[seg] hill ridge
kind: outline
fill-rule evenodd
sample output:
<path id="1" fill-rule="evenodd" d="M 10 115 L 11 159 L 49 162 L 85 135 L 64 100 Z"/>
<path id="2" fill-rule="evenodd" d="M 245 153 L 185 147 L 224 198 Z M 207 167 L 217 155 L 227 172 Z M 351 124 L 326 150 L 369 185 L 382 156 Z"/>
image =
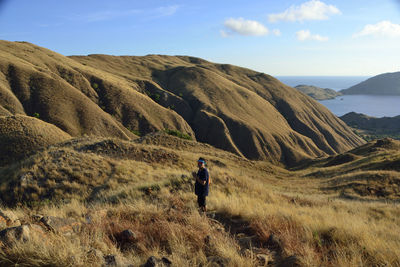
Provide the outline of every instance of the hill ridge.
<path id="1" fill-rule="evenodd" d="M 173 129 L 187 134 L 198 140 L 252 159 L 266 159 L 287 164 L 293 164 L 306 158 L 315 157 L 345 151 L 363 143 L 346 125 L 320 104 L 289 87 L 284 85 L 271 76 L 243 68 L 227 64 L 216 64 L 196 57 L 155 55 L 147 56 L 115 56 L 105 55 L 73 56 L 67 57 L 31 44 L 0 41 L 1 52 L 0 63 L 0 93 L 7 97 L 0 101 L 3 113 L 31 115 L 37 112 L 42 120 L 54 124 L 74 137 L 86 134 L 127 139 L 137 138 L 137 134 L 144 134 L 165 129 Z"/>
<path id="2" fill-rule="evenodd" d="M 349 88 L 339 91 L 344 94 L 353 95 L 363 94 L 370 95 L 400 95 L 400 72 L 389 72 L 387 73 L 379 74 L 355 85 Z"/>

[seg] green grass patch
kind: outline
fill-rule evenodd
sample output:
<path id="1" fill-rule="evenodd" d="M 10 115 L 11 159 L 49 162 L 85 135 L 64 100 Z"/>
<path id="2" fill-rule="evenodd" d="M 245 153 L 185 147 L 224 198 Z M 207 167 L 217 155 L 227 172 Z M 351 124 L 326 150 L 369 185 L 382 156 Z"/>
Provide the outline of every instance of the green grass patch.
<path id="1" fill-rule="evenodd" d="M 192 137 L 189 135 L 185 133 L 183 133 L 178 130 L 168 129 L 164 129 L 164 132 L 170 135 L 178 137 L 184 139 L 188 140 L 192 140 Z"/>
<path id="2" fill-rule="evenodd" d="M 135 130 L 129 129 L 130 131 L 131 132 L 136 135 L 138 136 L 142 136 L 142 135 L 139 130 Z"/>

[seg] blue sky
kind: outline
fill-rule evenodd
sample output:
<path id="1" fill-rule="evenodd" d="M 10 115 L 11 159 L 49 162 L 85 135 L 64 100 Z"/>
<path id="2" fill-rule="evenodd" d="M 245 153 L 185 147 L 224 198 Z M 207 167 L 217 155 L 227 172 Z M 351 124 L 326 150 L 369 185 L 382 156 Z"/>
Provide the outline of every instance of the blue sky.
<path id="1" fill-rule="evenodd" d="M 141 1 L 116 0 L 112 1 L 90 0 L 0 0 L 0 39 L 12 41 L 27 41 L 48 48 L 64 55 L 84 55 L 97 53 L 119 55 L 141 55 L 152 54 L 189 55 L 203 58 L 214 62 L 234 64 L 277 76 L 282 75 L 374 75 L 386 72 L 400 71 L 400 1 L 390 0 L 339 0 L 335 1 L 323 0 L 280 0 L 237 1 L 213 0 L 184 1 L 154 0 Z"/>

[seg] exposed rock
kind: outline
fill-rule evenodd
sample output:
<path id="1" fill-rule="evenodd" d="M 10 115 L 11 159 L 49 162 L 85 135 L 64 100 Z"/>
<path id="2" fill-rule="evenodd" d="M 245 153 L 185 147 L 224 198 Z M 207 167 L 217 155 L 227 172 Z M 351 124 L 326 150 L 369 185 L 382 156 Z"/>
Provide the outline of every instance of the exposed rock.
<path id="1" fill-rule="evenodd" d="M 3 217 L 0 215 L 0 228 L 2 228 L 2 229 L 6 227 L 7 227 L 7 219 Z"/>
<path id="2" fill-rule="evenodd" d="M 0 209 L 0 228 L 13 227 L 22 225 L 21 224 L 21 223 L 17 216 L 11 211 L 5 211 Z"/>
<path id="3" fill-rule="evenodd" d="M 256 257 L 258 261 L 261 266 L 267 266 L 272 260 L 272 259 L 271 255 L 265 254 L 257 254 Z"/>
<path id="4" fill-rule="evenodd" d="M 131 242 L 135 241 L 137 237 L 135 233 L 130 229 L 127 229 L 123 231 L 120 234 L 120 235 L 122 239 L 123 240 L 127 242 Z"/>
<path id="5" fill-rule="evenodd" d="M 43 215 L 42 215 L 34 214 L 36 215 L 32 215 L 32 220 L 34 220 L 36 222 L 40 222 L 40 221 L 43 217 Z"/>
<path id="6" fill-rule="evenodd" d="M 209 218 L 209 221 L 212 226 L 218 231 L 220 232 L 224 232 L 225 230 L 224 226 L 219 221 L 215 219 Z"/>
<path id="7" fill-rule="evenodd" d="M 283 248 L 281 240 L 273 234 L 270 234 L 270 235 L 266 243 L 268 247 L 269 248 L 274 250 L 278 252 L 282 251 L 282 247 Z"/>
<path id="8" fill-rule="evenodd" d="M 88 258 L 92 259 L 94 263 L 95 262 L 98 263 L 105 264 L 104 254 L 103 254 L 101 250 L 93 248 L 92 247 L 87 253 Z"/>
<path id="9" fill-rule="evenodd" d="M 133 231 L 130 229 L 126 229 L 119 233 L 114 236 L 115 239 L 118 244 L 118 245 L 122 251 L 131 249 L 132 248 L 133 248 L 137 240 L 137 234 Z"/>
<path id="10" fill-rule="evenodd" d="M 280 267 L 297 267 L 304 266 L 304 264 L 302 264 L 300 260 L 296 255 L 292 255 L 292 256 L 287 257 L 282 260 L 278 265 Z"/>
<path id="11" fill-rule="evenodd" d="M 12 246 L 17 242 L 25 242 L 29 241 L 32 237 L 32 234 L 37 233 L 41 235 L 45 234 L 42 228 L 38 225 L 33 224 L 31 225 L 22 225 L 20 226 L 7 228 L 1 231 L 0 232 L 0 243 L 5 246 L 11 247 Z"/>
<path id="12" fill-rule="evenodd" d="M 118 266 L 118 267 L 122 266 L 126 266 L 125 262 L 124 264 L 124 259 L 117 255 L 111 254 L 110 255 L 106 255 L 104 256 L 105 266 Z"/>
<path id="13" fill-rule="evenodd" d="M 154 267 L 158 265 L 158 261 L 159 261 L 156 257 L 152 256 L 150 257 L 149 257 L 145 264 L 144 263 L 143 267 Z"/>
<path id="14" fill-rule="evenodd" d="M 81 227 L 81 223 L 69 218 L 63 218 L 51 216 L 45 216 L 39 221 L 50 231 L 66 235 L 71 235 L 71 234 L 79 232 L 79 231 Z"/>
<path id="15" fill-rule="evenodd" d="M 164 264 L 164 265 L 168 266 L 172 264 L 172 261 L 170 260 L 166 257 L 162 257 L 162 259 L 161 259 Z"/>
<path id="16" fill-rule="evenodd" d="M 4 211 L 0 209 L 0 216 L 4 218 L 9 221 L 13 222 L 18 220 L 18 217 L 13 213 L 15 212 L 9 211 Z"/>
<path id="17" fill-rule="evenodd" d="M 173 263 L 166 257 L 163 257 L 160 259 L 154 256 L 150 256 L 152 257 L 149 257 L 145 264 L 144 263 L 143 267 L 164 267 L 169 266 Z"/>
<path id="18" fill-rule="evenodd" d="M 243 248 L 247 249 L 251 248 L 255 246 L 257 242 L 257 236 L 245 236 L 237 239 L 241 248 Z"/>
<path id="19" fill-rule="evenodd" d="M 211 256 L 207 257 L 207 259 L 208 263 L 210 264 L 206 266 L 224 267 L 230 266 L 229 263 L 230 262 L 229 259 L 218 256 Z"/>

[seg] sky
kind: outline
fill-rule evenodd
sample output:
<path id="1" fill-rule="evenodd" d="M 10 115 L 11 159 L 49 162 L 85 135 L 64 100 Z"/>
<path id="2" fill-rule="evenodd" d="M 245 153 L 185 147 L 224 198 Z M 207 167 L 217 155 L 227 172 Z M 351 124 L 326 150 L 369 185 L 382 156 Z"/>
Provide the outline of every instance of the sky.
<path id="1" fill-rule="evenodd" d="M 388 72 L 400 71 L 400 1 L 394 0 L 279 0 L 250 0 L 246 1 L 232 0 L 178 0 L 174 1 L 164 0 L 56 0 L 0 0 L 0 39 L 11 41 L 27 41 L 65 55 L 109 54 L 142 56 L 149 54 L 184 55 L 199 57 L 218 63 L 227 63 L 249 68 L 275 76 L 370 76 Z"/>

